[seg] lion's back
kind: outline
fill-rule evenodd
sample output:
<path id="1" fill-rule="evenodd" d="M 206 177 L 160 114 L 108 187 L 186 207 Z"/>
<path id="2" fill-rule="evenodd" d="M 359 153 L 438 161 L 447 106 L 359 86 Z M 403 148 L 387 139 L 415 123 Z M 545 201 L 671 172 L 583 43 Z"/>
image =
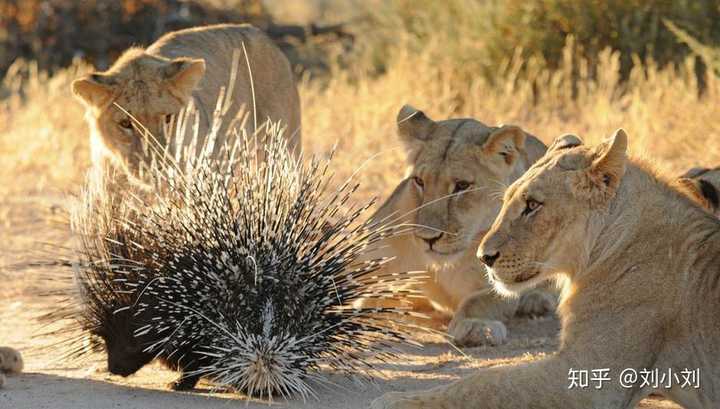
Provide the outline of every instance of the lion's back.
<path id="1" fill-rule="evenodd" d="M 221 24 L 180 30 L 166 34 L 147 49 L 147 53 L 169 58 L 187 57 L 204 59 L 206 63 L 206 74 L 193 94 L 200 111 L 209 116 L 214 111 L 221 88 L 229 85 L 236 55 L 238 59 L 236 78 L 232 91 L 232 104 L 230 110 L 231 115 L 244 107 L 251 113 L 250 118 L 256 117 L 259 124 L 268 118 L 274 121 L 280 120 L 287 125 L 290 133 L 297 132 L 299 142 L 300 116 L 300 101 L 290 62 L 276 45 L 258 28 L 245 24 Z M 251 115 L 254 107 L 256 115 Z"/>

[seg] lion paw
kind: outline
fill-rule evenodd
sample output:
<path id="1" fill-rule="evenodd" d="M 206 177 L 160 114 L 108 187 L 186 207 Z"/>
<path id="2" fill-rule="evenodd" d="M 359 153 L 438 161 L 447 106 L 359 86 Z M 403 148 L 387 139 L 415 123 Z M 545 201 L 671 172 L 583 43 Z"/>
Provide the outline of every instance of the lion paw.
<path id="1" fill-rule="evenodd" d="M 8 347 L 0 347 L 0 372 L 9 373 L 20 373 L 22 370 L 24 365 L 22 357 L 20 353 L 16 350 L 12 348 Z"/>
<path id="2" fill-rule="evenodd" d="M 458 346 L 469 347 L 485 345 L 497 346 L 503 344 L 507 338 L 507 328 L 502 322 L 493 320 L 474 319 L 470 318 L 466 318 L 452 321 L 448 329 L 448 333 L 453 339 L 453 343 Z"/>
<path id="3" fill-rule="evenodd" d="M 518 315 L 541 316 L 555 311 L 557 307 L 557 302 L 556 297 L 545 292 L 537 291 L 525 294 L 520 298 L 517 313 Z"/>
<path id="4" fill-rule="evenodd" d="M 0 388 L 2 388 L 4 386 L 6 379 L 4 374 L 0 373 Z"/>
<path id="5" fill-rule="evenodd" d="M 370 409 L 429 409 L 440 408 L 440 407 L 424 401 L 419 398 L 419 394 L 415 393 L 408 393 L 393 392 L 385 394 L 379 398 L 375 399 L 371 404 Z"/>

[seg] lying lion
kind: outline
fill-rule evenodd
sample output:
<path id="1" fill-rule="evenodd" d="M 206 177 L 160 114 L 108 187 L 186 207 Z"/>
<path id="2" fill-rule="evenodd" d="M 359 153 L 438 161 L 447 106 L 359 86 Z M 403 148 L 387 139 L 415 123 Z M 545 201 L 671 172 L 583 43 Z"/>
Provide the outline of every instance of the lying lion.
<path id="1" fill-rule="evenodd" d="M 300 147 L 300 103 L 290 63 L 273 42 L 258 29 L 249 25 L 226 24 L 194 28 L 168 33 L 147 48 L 130 48 L 107 71 L 92 73 L 71 83 L 73 92 L 87 107 L 86 117 L 91 129 L 92 160 L 95 166 L 105 169 L 107 163 L 118 165 L 131 176 L 135 176 L 144 157 L 143 141 L 147 131 L 165 147 L 165 127 L 173 124 L 174 117 L 193 99 L 200 118 L 198 135 L 203 138 L 212 124 L 218 98 L 223 87 L 233 87 L 227 111 L 223 117 L 222 126 L 227 127 L 239 112 L 250 111 L 245 127 L 249 135 L 268 119 L 286 126 L 285 135 L 292 138 L 288 146 Z M 232 85 L 233 65 L 236 61 L 238 69 Z M 225 135 L 224 128 L 217 135 Z"/>
<path id="2" fill-rule="evenodd" d="M 383 241 L 385 255 L 395 257 L 383 268 L 398 271 L 428 271 L 432 276 L 419 289 L 426 298 L 412 299 L 414 309 L 432 315 L 435 326 L 448 325 L 448 332 L 454 343 L 461 346 L 494 345 L 503 343 L 508 335 L 504 322 L 517 313 L 525 315 L 542 315 L 555 310 L 556 296 L 541 289 L 517 299 L 498 296 L 491 288 L 485 276 L 485 268 L 475 260 L 476 247 L 500 210 L 502 190 L 526 171 L 547 150 L 543 142 L 516 126 L 490 126 L 471 118 L 457 118 L 435 121 L 419 110 L 405 104 L 397 114 L 398 136 L 406 149 L 407 175 L 373 216 L 374 221 L 391 221 L 417 227 L 411 233 Z"/>
<path id="3" fill-rule="evenodd" d="M 391 393 L 373 402 L 372 408 L 396 409 L 423 408 L 581 409 L 632 408 L 649 393 L 659 393 L 687 408 L 720 408 L 720 302 L 720 221 L 661 179 L 644 164 L 626 159 L 627 135 L 620 129 L 610 141 L 594 147 L 587 147 L 575 136 L 558 137 L 545 155 L 505 192 L 503 208 L 477 253 L 487 266 L 495 286 L 499 291 L 516 293 L 561 276 L 566 282 L 559 310 L 562 326 L 560 351 L 551 357 L 523 365 L 494 367 L 449 385 L 418 393 Z M 574 374 L 581 371 L 600 371 L 605 383 L 573 388 Z M 627 376 L 628 372 L 656 371 L 670 375 L 657 385 Z M 696 383 L 686 384 L 685 371 L 698 371 L 700 379 Z"/>

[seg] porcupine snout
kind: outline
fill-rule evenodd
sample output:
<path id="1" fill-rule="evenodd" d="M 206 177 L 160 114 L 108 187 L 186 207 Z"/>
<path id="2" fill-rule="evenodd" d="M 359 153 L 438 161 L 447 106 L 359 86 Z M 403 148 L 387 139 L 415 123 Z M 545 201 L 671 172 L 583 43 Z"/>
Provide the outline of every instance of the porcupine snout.
<path id="1" fill-rule="evenodd" d="M 125 377 L 129 376 L 133 374 L 143 366 L 141 365 L 135 365 L 118 362 L 108 359 L 108 368 L 109 372 L 113 374 L 118 375 Z"/>
<path id="2" fill-rule="evenodd" d="M 125 377 L 129 376 L 136 372 L 136 369 L 127 366 L 116 362 L 108 361 L 108 368 L 109 372 L 113 374 L 118 375 Z"/>
<path id="3" fill-rule="evenodd" d="M 109 372 L 113 374 L 125 377 L 132 375 L 152 360 L 152 356 L 141 351 L 136 351 L 132 348 L 127 346 L 119 346 L 114 348 L 109 346 L 108 351 L 108 358 L 107 362 Z"/>

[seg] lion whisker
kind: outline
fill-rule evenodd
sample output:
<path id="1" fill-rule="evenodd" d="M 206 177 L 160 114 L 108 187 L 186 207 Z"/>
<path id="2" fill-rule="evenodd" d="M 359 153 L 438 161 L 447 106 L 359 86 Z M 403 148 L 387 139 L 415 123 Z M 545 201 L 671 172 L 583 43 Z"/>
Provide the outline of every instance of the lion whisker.
<path id="1" fill-rule="evenodd" d="M 421 205 L 402 214 L 398 216 L 393 219 L 389 219 L 396 215 L 397 211 L 392 213 L 384 218 L 378 221 L 378 224 L 390 225 L 394 225 L 398 221 L 430 205 L 449 198 L 470 192 L 476 191 L 480 191 L 486 189 L 486 187 L 476 187 L 460 192 L 452 193 L 435 199 Z"/>
<path id="2" fill-rule="evenodd" d="M 457 236 L 460 234 L 458 233 L 454 233 L 437 228 L 425 225 L 420 224 L 408 223 L 402 223 L 396 226 L 397 227 L 409 227 L 422 228 L 441 233 L 450 235 Z"/>

